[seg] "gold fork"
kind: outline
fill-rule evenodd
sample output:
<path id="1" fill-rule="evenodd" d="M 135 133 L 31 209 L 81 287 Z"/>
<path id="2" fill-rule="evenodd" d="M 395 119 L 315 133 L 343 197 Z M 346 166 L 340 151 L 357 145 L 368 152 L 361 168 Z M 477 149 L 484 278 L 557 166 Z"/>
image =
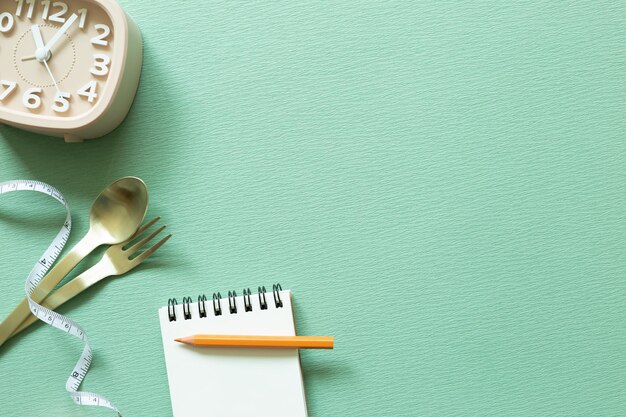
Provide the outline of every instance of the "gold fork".
<path id="1" fill-rule="evenodd" d="M 173 235 L 169 234 L 151 247 L 131 259 L 136 253 L 167 227 L 163 225 L 158 229 L 128 248 L 123 249 L 141 236 L 144 232 L 158 221 L 160 216 L 142 225 L 132 238 L 120 244 L 110 246 L 99 262 L 54 292 L 49 294 L 40 305 L 53 310 L 76 296 L 98 282 L 108 277 L 124 274 L 139 265 L 164 244 Z M 11 335 L 11 338 L 38 320 L 32 313 Z"/>

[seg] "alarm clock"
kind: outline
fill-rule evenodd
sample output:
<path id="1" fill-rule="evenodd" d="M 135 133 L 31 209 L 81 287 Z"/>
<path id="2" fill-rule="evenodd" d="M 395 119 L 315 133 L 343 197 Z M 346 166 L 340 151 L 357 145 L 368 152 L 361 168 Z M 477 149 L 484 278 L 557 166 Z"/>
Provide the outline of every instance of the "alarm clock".
<path id="1" fill-rule="evenodd" d="M 142 61 L 142 39 L 138 27 L 115 0 L 74 0 L 68 1 L 38 0 L 0 0 L 0 122 L 22 129 L 53 136 L 64 137 L 68 143 L 100 137 L 115 129 L 127 115 L 132 103 L 139 83 Z"/>

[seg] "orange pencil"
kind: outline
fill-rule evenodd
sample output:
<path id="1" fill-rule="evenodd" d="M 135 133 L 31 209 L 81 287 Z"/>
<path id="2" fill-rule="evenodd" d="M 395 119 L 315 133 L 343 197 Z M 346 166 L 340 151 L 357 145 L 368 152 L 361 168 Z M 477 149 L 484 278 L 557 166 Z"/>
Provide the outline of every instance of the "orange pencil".
<path id="1" fill-rule="evenodd" d="M 195 346 L 224 347 L 244 347 L 253 348 L 257 347 L 264 348 L 291 348 L 334 349 L 334 338 L 330 336 L 266 336 L 244 335 L 193 335 L 188 337 L 176 338 L 175 341 Z"/>

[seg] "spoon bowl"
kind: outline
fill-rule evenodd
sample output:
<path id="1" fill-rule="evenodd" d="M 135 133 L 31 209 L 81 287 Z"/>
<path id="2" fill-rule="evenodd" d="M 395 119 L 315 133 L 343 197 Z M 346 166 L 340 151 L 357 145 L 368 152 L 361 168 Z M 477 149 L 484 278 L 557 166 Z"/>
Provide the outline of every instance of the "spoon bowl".
<path id="1" fill-rule="evenodd" d="M 102 244 L 114 245 L 127 240 L 135 233 L 140 226 L 145 216 L 148 205 L 148 193 L 146 185 L 141 179 L 134 177 L 123 177 L 110 185 L 95 199 L 90 212 L 90 234 Z"/>

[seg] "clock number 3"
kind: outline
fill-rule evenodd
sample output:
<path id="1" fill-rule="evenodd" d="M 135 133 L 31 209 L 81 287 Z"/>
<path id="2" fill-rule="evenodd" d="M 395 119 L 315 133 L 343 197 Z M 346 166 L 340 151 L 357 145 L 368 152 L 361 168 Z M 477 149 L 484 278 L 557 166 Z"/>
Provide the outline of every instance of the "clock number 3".
<path id="1" fill-rule="evenodd" d="M 110 64 L 111 60 L 107 55 L 103 54 L 94 54 L 94 66 L 89 71 L 94 75 L 99 76 L 103 76 L 108 74 L 109 70 L 108 65 Z"/>

